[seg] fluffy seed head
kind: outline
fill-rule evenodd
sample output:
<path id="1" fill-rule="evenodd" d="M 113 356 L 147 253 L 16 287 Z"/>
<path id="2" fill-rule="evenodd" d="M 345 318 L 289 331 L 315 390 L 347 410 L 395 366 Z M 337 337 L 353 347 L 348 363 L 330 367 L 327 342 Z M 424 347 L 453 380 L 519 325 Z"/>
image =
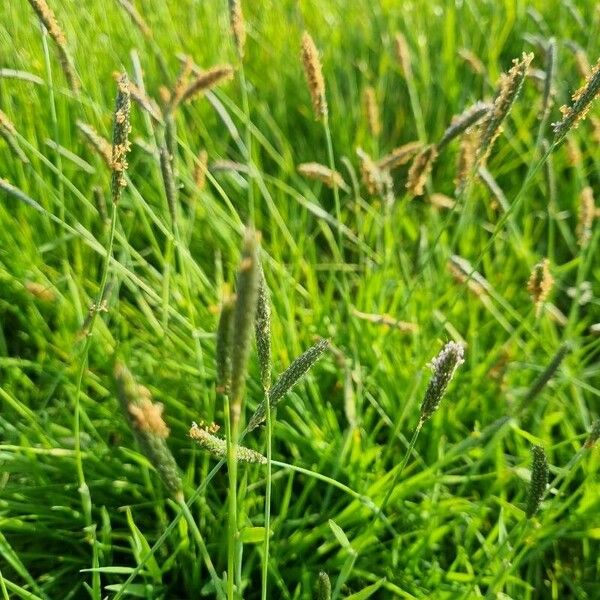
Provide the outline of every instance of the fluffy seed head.
<path id="1" fill-rule="evenodd" d="M 328 111 L 325 92 L 325 82 L 323 76 L 321 62 L 317 48 L 312 38 L 309 33 L 305 31 L 302 37 L 302 46 L 301 53 L 305 74 L 311 97 L 316 120 L 326 118 Z"/>
<path id="2" fill-rule="evenodd" d="M 131 130 L 130 121 L 130 99 L 129 84 L 127 76 L 124 72 L 117 82 L 118 89 L 114 115 L 112 152 L 111 158 L 112 176 L 112 198 L 114 203 L 118 203 L 120 199 L 122 191 L 126 184 L 125 177 L 125 172 L 128 166 L 126 158 L 130 148 L 129 138 L 129 134 Z"/>
<path id="3" fill-rule="evenodd" d="M 233 77 L 234 69 L 229 65 L 221 65 L 210 69 L 197 75 L 183 91 L 179 102 L 189 102 L 199 95 L 212 88 L 221 82 L 229 80 Z"/>
<path id="4" fill-rule="evenodd" d="M 526 509 L 527 518 L 531 518 L 538 511 L 546 491 L 548 480 L 548 461 L 544 449 L 540 446 L 534 446 L 532 449 L 532 459 L 531 478 Z"/>
<path id="5" fill-rule="evenodd" d="M 477 128 L 473 128 L 466 131 L 461 138 L 457 160 L 456 174 L 454 181 L 456 194 L 459 194 L 467 184 L 470 176 L 473 171 L 476 162 L 477 148 L 479 144 L 479 132 Z"/>
<path id="6" fill-rule="evenodd" d="M 136 426 L 140 430 L 155 435 L 158 437 L 166 439 L 169 434 L 169 429 L 163 420 L 162 415 L 164 408 L 162 404 L 158 403 L 154 403 L 147 397 L 142 397 L 138 404 L 130 403 L 128 406 L 128 410 L 131 415 Z"/>
<path id="7" fill-rule="evenodd" d="M 563 116 L 561 120 L 553 125 L 554 131 L 554 142 L 559 143 L 566 135 L 569 130 L 577 127 L 582 120 L 586 117 L 591 105 L 594 100 L 600 93 L 600 58 L 588 77 L 585 84 L 572 95 L 572 102 L 570 106 L 564 106 L 560 108 Z"/>
<path id="8" fill-rule="evenodd" d="M 395 46 L 396 56 L 398 60 L 405 78 L 408 79 L 412 78 L 412 70 L 410 54 L 408 44 L 405 37 L 402 33 L 397 33 L 394 40 Z"/>
<path id="9" fill-rule="evenodd" d="M 580 200 L 578 214 L 578 219 L 576 232 L 578 244 L 582 247 L 586 246 L 590 239 L 592 234 L 592 227 L 596 212 L 594 200 L 593 189 L 589 186 L 585 186 L 580 195 Z"/>
<path id="10" fill-rule="evenodd" d="M 437 148 L 433 143 L 427 146 L 415 157 L 409 170 L 406 187 L 410 194 L 414 196 L 418 196 L 423 195 L 427 178 L 432 170 L 433 164 L 438 155 Z"/>
<path id="11" fill-rule="evenodd" d="M 545 258 L 534 266 L 527 285 L 527 289 L 531 296 L 536 309 L 537 314 L 539 315 L 544 302 L 546 301 L 553 287 L 554 281 L 549 268 L 549 260 Z"/>
<path id="12" fill-rule="evenodd" d="M 448 342 L 442 350 L 431 362 L 432 376 L 430 380 L 423 399 L 420 410 L 420 423 L 422 424 L 430 418 L 438 408 L 450 382 L 452 379 L 456 370 L 464 361 L 464 345 L 453 342 Z"/>

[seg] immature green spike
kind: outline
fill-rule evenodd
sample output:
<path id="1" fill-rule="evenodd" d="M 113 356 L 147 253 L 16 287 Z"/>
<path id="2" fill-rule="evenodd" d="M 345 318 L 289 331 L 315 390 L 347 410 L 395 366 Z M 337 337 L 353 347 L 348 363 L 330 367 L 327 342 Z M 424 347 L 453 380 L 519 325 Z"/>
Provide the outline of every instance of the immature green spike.
<path id="1" fill-rule="evenodd" d="M 538 510 L 545 494 L 548 481 L 548 464 L 546 455 L 544 449 L 540 446 L 534 446 L 532 449 L 532 460 L 531 479 L 526 510 L 527 517 L 531 518 Z"/>
<path id="2" fill-rule="evenodd" d="M 232 365 L 231 358 L 233 338 L 233 316 L 235 305 L 235 296 L 230 294 L 227 290 L 222 300 L 221 313 L 217 330 L 216 353 L 217 389 L 218 393 L 228 394 L 230 389 Z"/>
<path id="3" fill-rule="evenodd" d="M 331 600 L 332 591 L 329 577 L 326 572 L 322 571 L 318 575 L 317 594 L 317 600 Z"/>
<path id="4" fill-rule="evenodd" d="M 261 264 L 259 271 L 259 279 L 257 305 L 255 327 L 256 342 L 261 375 L 261 380 L 263 388 L 266 392 L 271 386 L 271 313 L 270 296 Z"/>
<path id="5" fill-rule="evenodd" d="M 259 282 L 259 275 L 258 240 L 256 232 L 249 227 L 246 231 L 243 245 L 242 256 L 238 272 L 236 296 L 237 296 L 233 318 L 232 363 L 232 370 L 230 394 L 230 409 L 232 423 L 238 423 L 240 417 L 245 386 L 248 359 L 251 347 L 251 336 L 255 320 Z"/>
<path id="6" fill-rule="evenodd" d="M 117 385 L 119 399 L 124 413 L 143 454 L 147 457 L 158 473 L 165 486 L 174 497 L 180 497 L 182 493 L 182 482 L 176 462 L 166 443 L 166 439 L 169 431 L 162 419 L 162 405 L 152 403 L 148 390 L 142 386 L 138 385 L 129 369 L 123 363 L 116 363 L 114 374 Z"/>
<path id="7" fill-rule="evenodd" d="M 172 166 L 168 149 L 163 146 L 160 150 L 160 162 L 162 178 L 172 223 L 174 225 L 177 221 L 177 188 L 175 182 Z"/>
<path id="8" fill-rule="evenodd" d="M 268 393 L 269 404 L 272 411 L 280 401 L 294 385 L 296 385 L 302 378 L 322 356 L 329 347 L 329 342 L 326 338 L 314 345 L 293 361 L 291 365 L 284 372 L 270 389 Z M 251 431 L 260 425 L 266 419 L 266 403 L 263 399 L 252 416 L 248 425 L 248 430 Z"/>
<path id="9" fill-rule="evenodd" d="M 537 396 L 556 373 L 565 357 L 570 351 L 572 347 L 569 342 L 564 342 L 558 349 L 545 369 L 534 382 L 527 393 L 523 401 L 524 405 L 530 404 L 533 399 Z"/>

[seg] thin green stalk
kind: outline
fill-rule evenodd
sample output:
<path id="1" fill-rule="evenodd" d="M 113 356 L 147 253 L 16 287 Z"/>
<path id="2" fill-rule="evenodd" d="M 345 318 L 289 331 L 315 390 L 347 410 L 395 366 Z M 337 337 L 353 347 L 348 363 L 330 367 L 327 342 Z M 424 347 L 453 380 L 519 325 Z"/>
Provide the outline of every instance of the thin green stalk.
<path id="1" fill-rule="evenodd" d="M 227 573 L 227 600 L 234 600 L 234 581 L 236 568 L 236 551 L 235 553 L 237 534 L 237 463 L 235 450 L 237 443 L 237 431 L 238 427 L 236 423 L 232 422 L 228 396 L 225 396 L 225 414 L 227 453 L 228 480 L 229 484 L 228 493 L 228 550 Z"/>
<path id="2" fill-rule="evenodd" d="M 341 206 L 339 194 L 339 189 L 335 180 L 333 182 L 333 191 L 337 225 L 337 233 L 340 258 L 342 263 L 344 260 L 344 255 L 342 241 L 342 227 Z M 336 170 L 333 146 L 331 132 L 328 115 L 326 114 L 322 119 L 326 141 L 329 167 L 332 171 Z"/>
<path id="3" fill-rule="evenodd" d="M 249 215 L 250 223 L 256 224 L 254 189 L 254 166 L 252 156 L 252 137 L 250 113 L 248 95 L 243 60 L 240 58 L 239 67 L 239 75 L 241 92 L 242 108 L 246 119 L 245 136 L 246 155 L 248 171 L 248 193 Z"/>
<path id="4" fill-rule="evenodd" d="M 384 510 L 406 465 L 413 450 L 417 439 L 423 425 L 423 421 L 420 420 L 415 429 L 400 467 L 397 469 L 391 484 L 387 491 L 385 496 L 377 512 L 381 514 Z"/>
<path id="5" fill-rule="evenodd" d="M 205 542 L 188 505 L 185 501 L 183 494 L 180 494 L 176 499 L 178 505 L 191 530 L 210 575 L 215 585 L 217 596 L 220 599 L 224 599 L 225 595 L 222 589 L 221 582 L 216 572 L 208 552 Z"/>
<path id="6" fill-rule="evenodd" d="M 272 481 L 272 431 L 271 408 L 267 393 L 265 393 L 266 415 L 266 454 L 267 464 L 265 500 L 264 525 L 265 529 L 265 535 L 263 549 L 262 578 L 261 587 L 261 600 L 267 600 L 268 580 L 269 548 L 270 538 L 271 503 Z"/>

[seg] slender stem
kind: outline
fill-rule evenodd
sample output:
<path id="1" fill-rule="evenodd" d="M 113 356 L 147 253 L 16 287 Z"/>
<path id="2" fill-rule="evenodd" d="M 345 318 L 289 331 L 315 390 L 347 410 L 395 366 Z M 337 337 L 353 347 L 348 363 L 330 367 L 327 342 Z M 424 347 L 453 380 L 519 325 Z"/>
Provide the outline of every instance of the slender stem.
<path id="1" fill-rule="evenodd" d="M 247 86 L 243 61 L 240 57 L 239 66 L 239 81 L 241 90 L 242 108 L 246 119 L 245 136 L 246 155 L 248 172 L 248 190 L 249 218 L 250 222 L 256 225 L 254 190 L 254 167 L 252 157 L 252 137 L 250 113 Z"/>
<path id="2" fill-rule="evenodd" d="M 205 543 L 201 533 L 191 512 L 189 507 L 186 503 L 183 494 L 176 496 L 176 500 L 188 525 L 191 530 L 205 564 L 215 587 L 218 598 L 224 599 L 225 595 L 223 591 L 221 582 L 217 574 L 209 554 Z"/>
<path id="3" fill-rule="evenodd" d="M 344 257 L 342 242 L 342 229 L 341 206 L 339 194 L 339 189 L 334 177 L 333 186 L 333 191 L 337 225 L 337 232 L 340 258 L 343 263 Z M 326 141 L 329 167 L 332 171 L 336 170 L 333 146 L 331 131 L 329 123 L 329 119 L 327 115 L 323 119 L 323 124 Z"/>
<path id="4" fill-rule="evenodd" d="M 265 532 L 262 569 L 261 596 L 261 600 L 267 600 L 269 552 L 270 532 L 271 503 L 272 481 L 272 429 L 271 408 L 267 392 L 265 392 L 266 418 L 266 454 L 267 462 L 266 466 L 267 470 L 266 479 L 265 506 L 264 522 Z"/>
<path id="5" fill-rule="evenodd" d="M 383 512 L 388 502 L 403 471 L 406 466 L 414 448 L 417 439 L 423 425 L 423 421 L 420 420 L 415 429 L 402 462 L 396 472 L 393 479 L 379 508 L 378 512 Z"/>
<path id="6" fill-rule="evenodd" d="M 237 463 L 235 450 L 237 445 L 238 427 L 235 422 L 231 418 L 229 397 L 225 395 L 225 414 L 227 449 L 227 458 L 229 489 L 228 490 L 228 551 L 227 574 L 227 600 L 234 600 L 234 581 L 236 569 L 236 549 L 237 527 Z"/>

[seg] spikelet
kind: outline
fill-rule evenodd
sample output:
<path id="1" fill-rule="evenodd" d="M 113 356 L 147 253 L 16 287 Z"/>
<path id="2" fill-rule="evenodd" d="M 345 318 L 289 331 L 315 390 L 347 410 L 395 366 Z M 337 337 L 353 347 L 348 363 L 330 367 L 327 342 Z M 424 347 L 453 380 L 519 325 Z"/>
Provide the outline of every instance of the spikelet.
<path id="1" fill-rule="evenodd" d="M 0 110 L 0 134 L 4 139 L 9 147 L 16 157 L 24 163 L 29 163 L 29 160 L 21 148 L 17 140 L 17 131 L 13 124 L 4 112 Z"/>
<path id="2" fill-rule="evenodd" d="M 45 0 L 28 0 L 31 6 L 55 43 L 57 50 L 60 64 L 69 86 L 73 93 L 78 94 L 80 86 L 74 67 L 72 59 L 67 49 L 66 40 L 65 36 L 57 21 L 54 13 Z"/>
<path id="3" fill-rule="evenodd" d="M 546 58 L 545 71 L 544 88 L 542 102 L 541 118 L 546 119 L 549 113 L 552 103 L 552 98 L 554 94 L 553 85 L 554 76 L 556 71 L 556 55 L 557 51 L 555 38 L 551 38 L 547 43 L 546 48 Z"/>
<path id="4" fill-rule="evenodd" d="M 112 149 L 110 143 L 101 135 L 96 131 L 94 127 L 77 119 L 76 125 L 86 139 L 86 140 L 94 149 L 104 161 L 109 168 L 112 168 Z"/>
<path id="5" fill-rule="evenodd" d="M 114 116 L 111 164 L 112 172 L 112 197 L 113 203 L 117 204 L 121 198 L 122 190 L 126 186 L 125 176 L 125 172 L 128 166 L 126 158 L 130 148 L 129 138 L 129 134 L 131 130 L 130 123 L 130 102 L 129 83 L 126 74 L 123 73 L 117 84 L 118 86 Z"/>
<path id="6" fill-rule="evenodd" d="M 380 134 L 382 129 L 381 124 L 376 96 L 374 88 L 369 86 L 364 90 L 364 107 L 365 115 L 369 128 L 370 132 L 373 137 L 378 137 Z"/>
<path id="7" fill-rule="evenodd" d="M 252 228 L 247 228 L 244 239 L 241 260 L 239 266 L 236 291 L 237 295 L 233 317 L 233 333 L 231 358 L 232 366 L 230 393 L 230 414 L 233 431 L 239 420 L 241 415 L 247 368 L 248 359 L 251 346 L 251 336 L 254 326 L 258 294 L 259 278 L 259 260 L 258 256 L 259 242 L 257 233 Z"/>
<path id="8" fill-rule="evenodd" d="M 409 170 L 406 187 L 410 194 L 414 196 L 418 196 L 423 195 L 428 177 L 432 169 L 433 164 L 437 157 L 437 148 L 434 144 L 430 144 L 423 149 L 414 159 Z"/>
<path id="9" fill-rule="evenodd" d="M 525 396 L 522 403 L 522 407 L 524 407 L 530 403 L 541 391 L 556 373 L 562 362 L 571 349 L 571 344 L 565 341 L 558 349 L 544 370 L 533 383 Z"/>
<path id="10" fill-rule="evenodd" d="M 216 371 L 217 375 L 216 386 L 217 392 L 223 394 L 229 394 L 231 382 L 231 370 L 232 366 L 231 359 L 233 339 L 233 317 L 236 297 L 231 294 L 227 287 L 222 298 L 220 317 L 217 331 L 216 352 Z"/>
<path id="11" fill-rule="evenodd" d="M 37 282 L 27 281 L 24 285 L 25 290 L 33 296 L 45 302 L 51 302 L 56 300 L 56 295 L 52 288 L 47 285 L 41 284 Z"/>
<path id="12" fill-rule="evenodd" d="M 481 125 L 481 136 L 477 156 L 480 162 L 485 163 L 497 138 L 501 132 L 502 124 L 510 111 L 521 90 L 530 65 L 533 59 L 533 54 L 522 53 L 521 60 L 515 59 L 511 68 L 506 75 L 502 73 L 492 108 L 487 114 L 486 118 Z"/>
<path id="13" fill-rule="evenodd" d="M 493 105 L 479 101 L 468 108 L 459 115 L 453 117 L 450 125 L 445 131 L 437 145 L 439 151 L 455 138 L 459 136 L 472 126 L 479 122 L 491 109 Z"/>
<path id="14" fill-rule="evenodd" d="M 581 192 L 578 214 L 578 219 L 576 231 L 578 244 L 582 247 L 586 246 L 590 239 L 592 234 L 592 227 L 596 212 L 594 200 L 593 189 L 589 186 L 585 186 Z"/>
<path id="15" fill-rule="evenodd" d="M 270 295 L 261 263 L 259 266 L 259 275 L 258 292 L 255 323 L 255 333 L 258 357 L 261 375 L 261 381 L 264 391 L 267 392 L 271 385 L 271 306 Z"/>
<path id="16" fill-rule="evenodd" d="M 304 177 L 322 182 L 330 188 L 334 188 L 337 187 L 344 190 L 348 190 L 349 189 L 342 176 L 337 170 L 333 170 L 326 166 L 315 162 L 298 164 L 297 172 Z"/>
<path id="17" fill-rule="evenodd" d="M 589 449 L 593 448 L 600 437 L 600 419 L 596 419 L 592 424 L 589 435 L 585 443 L 584 447 Z"/>
<path id="18" fill-rule="evenodd" d="M 568 138 L 565 145 L 566 149 L 567 157 L 569 164 L 574 167 L 581 164 L 583 158 L 582 153 L 577 141 L 573 138 Z"/>
<path id="19" fill-rule="evenodd" d="M 241 4 L 241 0 L 229 0 L 229 9 L 230 25 L 237 53 L 241 60 L 244 56 L 245 51 L 246 35 L 245 22 Z"/>
<path id="20" fill-rule="evenodd" d="M 302 37 L 302 48 L 301 53 L 305 74 L 311 97 L 316 120 L 327 118 L 328 109 L 325 92 L 325 82 L 323 76 L 321 62 L 317 48 L 312 38 L 309 33 L 305 31 Z"/>
<path id="21" fill-rule="evenodd" d="M 532 459 L 531 478 L 526 509 L 527 518 L 533 517 L 538 510 L 545 494 L 548 481 L 548 464 L 546 454 L 541 446 L 534 446 L 532 449 Z"/>
<path id="22" fill-rule="evenodd" d="M 466 185 L 475 166 L 476 160 L 477 149 L 479 142 L 479 131 L 475 128 L 465 131 L 461 138 L 457 160 L 457 164 L 456 173 L 454 181 L 456 193 L 459 194 Z"/>
<path id="23" fill-rule="evenodd" d="M 572 95 L 572 105 L 561 107 L 562 119 L 558 122 L 553 124 L 554 136 L 554 143 L 557 144 L 564 138 L 569 130 L 577 128 L 579 124 L 586 116 L 594 99 L 600 94 L 600 58 L 586 80 L 586 83 Z"/>
<path id="24" fill-rule="evenodd" d="M 553 287 L 554 281 L 549 268 L 549 260 L 545 258 L 534 266 L 527 284 L 527 289 L 531 296 L 536 309 L 536 315 L 539 316 L 544 303 L 547 299 Z"/>
<path id="25" fill-rule="evenodd" d="M 118 0 L 121 5 L 130 17 L 134 23 L 140 31 L 147 39 L 151 40 L 153 36 L 152 30 L 133 4 L 128 0 Z"/>
<path id="26" fill-rule="evenodd" d="M 475 74 L 479 75 L 483 75 L 485 72 L 485 67 L 483 63 L 475 53 L 468 49 L 463 48 L 458 51 L 459 55 L 471 69 Z"/>
<path id="27" fill-rule="evenodd" d="M 190 438 L 216 458 L 223 459 L 227 458 L 227 441 L 213 434 L 214 428 L 206 428 L 193 422 L 189 432 Z M 266 464 L 267 458 L 258 452 L 243 446 L 236 445 L 235 450 L 236 458 L 238 462 Z"/>
<path id="28" fill-rule="evenodd" d="M 181 101 L 186 90 L 189 85 L 189 80 L 192 73 L 194 64 L 192 58 L 187 55 L 183 55 L 179 73 L 172 90 L 170 92 L 168 110 L 173 110 Z"/>
<path id="29" fill-rule="evenodd" d="M 140 87 L 129 81 L 129 90 L 132 99 L 158 123 L 162 123 L 163 119 L 159 108 L 156 102 L 145 93 Z M 113 72 L 113 79 L 118 82 L 122 74 L 118 72 Z"/>
<path id="30" fill-rule="evenodd" d="M 331 600 L 332 595 L 332 591 L 331 584 L 329 577 L 325 571 L 321 571 L 318 576 L 317 589 L 317 593 L 316 600 Z"/>
<path id="31" fill-rule="evenodd" d="M 206 182 L 206 176 L 208 168 L 208 154 L 205 149 L 201 149 L 198 153 L 193 175 L 194 182 L 198 191 L 204 189 Z"/>
<path id="32" fill-rule="evenodd" d="M 186 88 L 181 95 L 180 102 L 190 102 L 195 98 L 220 83 L 229 80 L 233 77 L 234 69 L 229 65 L 221 65 L 212 68 L 197 75 Z"/>
<path id="33" fill-rule="evenodd" d="M 426 390 L 425 395 L 420 408 L 420 425 L 426 422 L 434 413 L 437 410 L 449 384 L 453 377 L 456 370 L 464 361 L 464 346 L 454 342 L 449 342 L 432 361 L 430 366 L 433 373 Z"/>
<path id="34" fill-rule="evenodd" d="M 422 142 L 416 141 L 411 141 L 393 150 L 387 155 L 380 159 L 376 164 L 380 170 L 386 170 L 390 171 L 409 162 L 423 147 Z"/>
<path id="35" fill-rule="evenodd" d="M 405 37 L 402 33 L 397 33 L 394 40 L 395 46 L 396 56 L 401 68 L 403 74 L 406 79 L 412 79 L 412 72 L 411 59 L 408 44 Z"/>
<path id="36" fill-rule="evenodd" d="M 166 487 L 176 498 L 180 498 L 182 494 L 182 484 L 177 465 L 165 441 L 170 431 L 162 419 L 163 405 L 152 403 L 149 391 L 145 387 L 138 384 L 131 373 L 123 363 L 117 363 L 114 372 L 120 403 L 134 435 L 143 453 L 147 457 L 158 473 Z"/>
<path id="37" fill-rule="evenodd" d="M 446 195 L 441 193 L 433 193 L 429 198 L 430 203 L 437 208 L 448 209 L 453 209 L 456 203 L 453 199 Z"/>
<path id="38" fill-rule="evenodd" d="M 328 340 L 324 339 L 318 342 L 293 361 L 270 389 L 268 393 L 268 397 L 270 409 L 273 410 L 287 393 L 292 389 L 322 356 L 330 346 Z M 264 399 L 259 405 L 249 421 L 248 427 L 248 431 L 251 431 L 257 427 L 265 420 L 266 414 L 266 404 Z"/>

